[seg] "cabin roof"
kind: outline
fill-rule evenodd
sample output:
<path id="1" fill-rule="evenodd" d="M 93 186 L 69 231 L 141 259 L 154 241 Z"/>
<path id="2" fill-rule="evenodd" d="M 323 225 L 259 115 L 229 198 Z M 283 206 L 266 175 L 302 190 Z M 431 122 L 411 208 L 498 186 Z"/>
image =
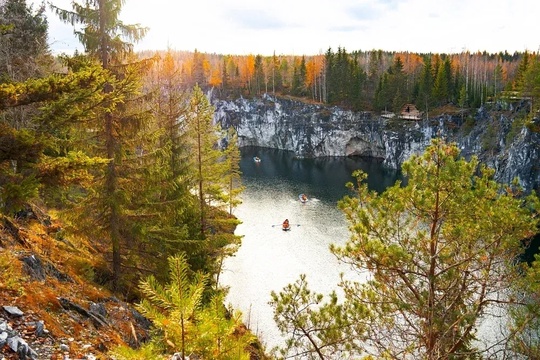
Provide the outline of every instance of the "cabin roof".
<path id="1" fill-rule="evenodd" d="M 414 104 L 408 103 L 403 105 L 400 111 L 399 116 L 401 119 L 412 120 L 421 120 L 422 118 L 422 112 L 418 110 Z"/>

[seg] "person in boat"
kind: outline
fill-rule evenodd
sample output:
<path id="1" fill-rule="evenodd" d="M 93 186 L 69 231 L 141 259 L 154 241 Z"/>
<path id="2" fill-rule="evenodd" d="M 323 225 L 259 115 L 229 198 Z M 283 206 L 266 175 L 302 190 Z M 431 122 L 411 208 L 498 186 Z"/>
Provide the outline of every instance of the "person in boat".
<path id="1" fill-rule="evenodd" d="M 285 219 L 282 225 L 283 227 L 283 229 L 288 229 L 290 227 L 289 220 L 287 219 Z"/>
<path id="2" fill-rule="evenodd" d="M 304 194 L 302 194 L 301 197 L 302 201 L 305 201 L 303 202 L 307 201 L 307 196 Z"/>

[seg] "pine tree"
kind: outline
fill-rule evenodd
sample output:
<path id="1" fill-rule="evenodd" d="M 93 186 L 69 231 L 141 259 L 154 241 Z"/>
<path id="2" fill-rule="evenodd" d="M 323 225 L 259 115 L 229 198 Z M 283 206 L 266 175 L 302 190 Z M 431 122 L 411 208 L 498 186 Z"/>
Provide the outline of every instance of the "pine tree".
<path id="1" fill-rule="evenodd" d="M 407 186 L 397 184 L 380 195 L 368 191 L 365 183 L 359 186 L 358 198 L 345 198 L 340 205 L 355 230 L 347 246 L 332 249 L 340 259 L 351 264 L 360 271 L 367 270 L 372 274 L 367 282 L 345 282 L 343 287 L 350 306 L 350 321 L 362 324 L 355 336 L 367 338 L 367 347 L 374 349 L 374 355 L 387 354 L 400 357 L 412 356 L 430 359 L 453 356 L 470 356 L 477 351 L 472 344 L 481 316 L 488 307 L 498 302 L 490 294 L 503 294 L 519 276 L 513 261 L 522 250 L 521 240 L 535 233 L 537 222 L 524 199 L 517 198 L 493 180 L 493 170 L 480 165 L 476 158 L 468 162 L 460 157 L 456 146 L 435 139 L 422 156 L 414 156 L 403 165 L 403 170 L 408 178 Z M 358 312 L 356 306 L 364 306 L 370 317 Z M 530 200 L 532 205 L 538 200 L 533 196 Z M 400 340 L 393 343 L 392 338 Z"/>
<path id="2" fill-rule="evenodd" d="M 169 258 L 169 266 L 170 282 L 164 286 L 157 282 L 155 278 L 151 276 L 140 282 L 140 289 L 145 297 L 138 306 L 141 313 L 151 320 L 155 326 L 163 332 L 163 341 L 169 346 L 173 347 L 173 351 L 181 353 L 183 358 L 188 354 L 197 350 L 195 343 L 199 335 L 196 330 L 196 323 L 202 307 L 203 294 L 208 278 L 207 274 L 197 273 L 190 276 L 190 270 L 185 255 L 180 254 Z"/>
<path id="3" fill-rule="evenodd" d="M 166 285 L 162 285 L 150 276 L 139 285 L 145 297 L 138 306 L 141 313 L 151 320 L 156 328 L 160 330 L 161 336 L 155 336 L 150 343 L 145 345 L 136 353 L 144 353 L 150 350 L 162 348 L 172 348 L 172 351 L 179 352 L 183 358 L 192 353 L 207 359 L 236 360 L 249 359 L 250 355 L 246 349 L 256 339 L 242 324 L 240 312 L 225 308 L 223 304 L 225 299 L 223 293 L 217 293 L 204 305 L 203 292 L 209 276 L 199 272 L 195 273 L 191 272 L 185 255 L 169 256 L 169 281 Z M 155 357 L 157 351 L 149 351 L 151 355 Z"/>
<path id="4" fill-rule="evenodd" d="M 538 220 L 534 213 L 538 207 L 538 198 L 534 195 L 522 198 L 517 188 L 497 184 L 493 179 L 493 170 L 479 164 L 476 158 L 467 161 L 460 156 L 457 146 L 436 138 L 422 155 L 414 155 L 402 165 L 408 184 L 397 183 L 381 194 L 369 190 L 363 181 L 366 175 L 358 171 L 357 196 L 344 198 L 339 205 L 350 223 L 351 239 L 342 247 L 332 246 L 331 250 L 342 261 L 350 265 L 360 274 L 366 274 L 363 281 L 344 279 L 340 284 L 344 292 L 343 311 L 336 310 L 331 303 L 314 308 L 302 283 L 294 287 L 288 286 L 281 297 L 272 297 L 279 326 L 300 337 L 293 344 L 307 352 L 312 352 L 314 343 L 308 336 L 323 335 L 328 330 L 336 341 L 330 343 L 341 351 L 350 351 L 353 355 L 377 358 L 420 358 L 424 359 L 477 358 L 487 349 L 473 342 L 484 313 L 493 306 L 516 303 L 511 291 L 522 275 L 514 261 L 523 250 L 521 241 L 537 233 Z M 332 321 L 322 322 L 319 314 L 330 312 Z M 315 344 L 324 344 L 325 337 L 318 337 Z M 306 334 L 306 325 L 313 330 Z"/>
<path id="5" fill-rule="evenodd" d="M 343 306 L 339 304 L 336 293 L 331 294 L 327 302 L 323 303 L 324 295 L 310 292 L 305 275 L 301 275 L 295 283 L 287 285 L 280 293 L 272 292 L 271 296 L 272 300 L 268 303 L 274 308 L 274 319 L 282 335 L 286 336 L 285 345 L 276 349 L 279 354 L 279 358 L 316 358 L 321 359 L 348 358 L 347 339 L 342 337 L 344 333 L 342 328 L 345 324 L 340 321 L 344 318 Z"/>
<path id="6" fill-rule="evenodd" d="M 420 109 L 427 111 L 432 106 L 433 102 L 433 82 L 434 84 L 433 75 L 433 70 L 431 56 L 426 56 L 424 59 L 424 66 L 420 80 L 419 90 L 419 94 L 417 98 L 417 103 Z"/>
<path id="7" fill-rule="evenodd" d="M 447 103 L 450 99 L 451 94 L 453 93 L 452 87 L 452 78 L 450 61 L 447 57 L 443 62 L 439 64 L 436 75 L 434 85 L 433 93 L 435 98 L 439 104 L 443 105 Z"/>
<path id="8" fill-rule="evenodd" d="M 227 202 L 229 205 L 229 214 L 233 215 L 233 209 L 237 207 L 241 202 L 238 195 L 244 190 L 244 188 L 241 183 L 240 158 L 241 160 L 240 152 L 238 145 L 238 137 L 234 127 L 230 127 L 227 132 L 227 146 L 225 150 L 225 156 L 227 167 L 225 180 L 228 184 L 227 193 Z"/>
<path id="9" fill-rule="evenodd" d="M 194 176 L 190 166 L 188 141 L 186 137 L 188 94 L 183 88 L 181 71 L 175 63 L 172 53 L 168 50 L 163 59 L 155 63 L 153 76 L 148 81 L 148 87 L 155 93 L 152 120 L 145 137 L 149 143 L 144 146 L 147 151 L 144 157 L 145 169 L 144 190 L 139 205 L 148 214 L 137 222 L 145 224 L 139 237 L 148 246 L 138 262 L 155 266 L 163 262 L 156 260 L 180 252 L 185 252 L 189 258 L 201 251 L 200 247 L 195 239 L 197 234 L 196 197 L 190 192 Z M 163 268 L 158 273 L 164 274 Z"/>
<path id="10" fill-rule="evenodd" d="M 264 85 L 264 78 L 265 78 L 264 74 L 263 59 L 261 55 L 257 55 L 255 58 L 254 67 L 254 75 L 253 73 L 254 78 L 252 82 L 253 86 L 252 94 L 256 95 L 260 95 Z"/>
<path id="11" fill-rule="evenodd" d="M 194 180 L 197 191 L 199 219 L 199 235 L 203 240 L 210 226 L 209 219 L 208 208 L 213 202 L 218 200 L 222 192 L 220 179 L 223 172 L 223 166 L 219 162 L 221 156 L 221 152 L 217 147 L 219 138 L 213 123 L 213 116 L 214 110 L 199 86 L 195 86 L 192 93 L 189 105 L 187 123 L 187 132 L 190 149 L 193 159 L 192 165 L 195 173 Z"/>

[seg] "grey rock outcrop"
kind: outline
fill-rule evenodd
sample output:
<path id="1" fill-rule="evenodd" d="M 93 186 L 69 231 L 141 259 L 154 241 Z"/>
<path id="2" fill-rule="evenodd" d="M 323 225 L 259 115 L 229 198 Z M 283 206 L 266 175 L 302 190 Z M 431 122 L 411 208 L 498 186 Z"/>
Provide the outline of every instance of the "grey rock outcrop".
<path id="1" fill-rule="evenodd" d="M 254 146 L 271 148 L 295 152 L 296 157 L 357 156 L 380 159 L 388 168 L 398 169 L 411 155 L 422 153 L 434 137 L 444 137 L 447 141 L 457 143 L 463 156 L 469 157 L 474 155 L 496 171 L 495 177 L 498 182 L 509 183 L 516 177 L 524 189 L 530 191 L 540 186 L 540 135 L 524 126 L 514 126 L 515 112 L 490 112 L 480 108 L 474 117 L 465 122 L 460 116 L 442 115 L 418 122 L 395 119 L 386 119 L 367 112 L 355 112 L 327 106 L 311 104 L 266 95 L 260 98 L 248 99 L 241 98 L 231 101 L 210 99 L 215 107 L 215 120 L 224 130 L 232 126 L 237 130 L 239 147 Z"/>
<path id="2" fill-rule="evenodd" d="M 6 319 L 0 317 L 0 350 L 7 347 L 9 350 L 18 355 L 18 359 L 37 359 L 37 354 L 21 336 L 18 332 L 13 330 Z M 19 317 L 25 315 L 17 306 L 3 306 L 4 311 L 11 317 Z"/>

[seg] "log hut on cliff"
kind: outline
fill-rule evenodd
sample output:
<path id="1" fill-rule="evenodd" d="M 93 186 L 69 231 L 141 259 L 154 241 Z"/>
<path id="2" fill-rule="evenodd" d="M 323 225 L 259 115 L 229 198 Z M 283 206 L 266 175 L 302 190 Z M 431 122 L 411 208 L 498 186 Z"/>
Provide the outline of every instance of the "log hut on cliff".
<path id="1" fill-rule="evenodd" d="M 403 106 L 400 111 L 399 116 L 400 119 L 417 121 L 422 120 L 422 117 L 423 113 L 418 110 L 414 104 L 409 103 L 404 105 Z"/>

